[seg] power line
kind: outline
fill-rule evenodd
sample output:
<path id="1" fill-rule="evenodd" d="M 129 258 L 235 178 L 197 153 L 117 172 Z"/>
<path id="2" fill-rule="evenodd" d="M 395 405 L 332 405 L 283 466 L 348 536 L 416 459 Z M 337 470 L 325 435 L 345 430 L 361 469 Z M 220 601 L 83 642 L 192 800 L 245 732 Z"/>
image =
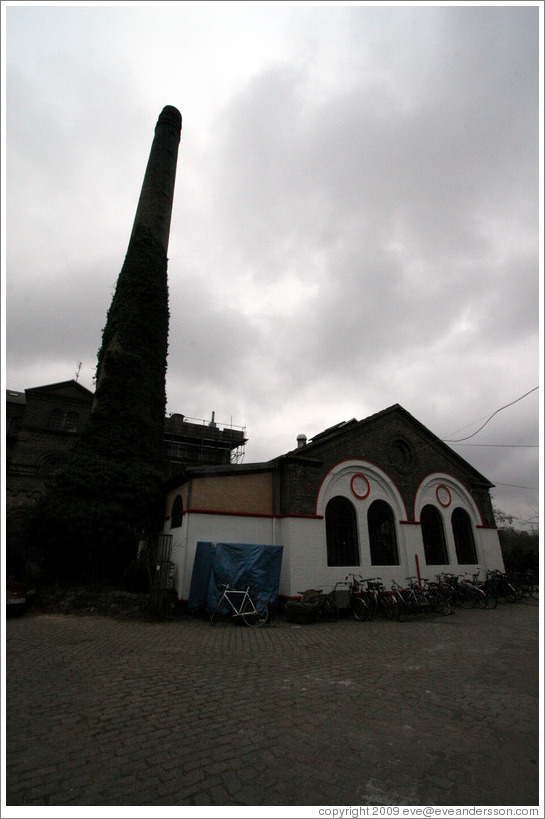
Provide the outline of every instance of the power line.
<path id="1" fill-rule="evenodd" d="M 523 395 L 511 402 L 501 407 L 493 412 L 487 419 L 475 432 L 470 435 L 460 439 L 441 439 L 446 443 L 456 443 L 468 440 L 473 437 L 481 431 L 490 421 L 496 415 L 503 410 L 513 405 L 532 393 L 540 387 L 537 386 Z"/>
<path id="2" fill-rule="evenodd" d="M 539 445 L 523 445 L 501 444 L 461 444 L 461 446 L 472 447 L 494 447 L 515 448 L 539 448 Z"/>
<path id="3" fill-rule="evenodd" d="M 496 482 L 494 486 L 499 486 L 525 489 L 533 491 L 539 491 L 537 488 L 533 487 L 503 483 Z"/>

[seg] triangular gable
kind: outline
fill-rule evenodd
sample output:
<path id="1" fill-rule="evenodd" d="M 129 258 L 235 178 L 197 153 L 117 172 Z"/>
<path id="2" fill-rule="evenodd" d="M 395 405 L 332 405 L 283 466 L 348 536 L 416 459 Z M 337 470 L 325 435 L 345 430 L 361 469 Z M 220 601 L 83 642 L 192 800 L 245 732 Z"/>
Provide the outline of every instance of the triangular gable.
<path id="1" fill-rule="evenodd" d="M 31 388 L 25 390 L 26 395 L 31 397 L 50 396 L 55 396 L 72 399 L 83 400 L 87 402 L 91 402 L 93 398 L 94 394 L 89 390 L 74 380 L 59 382 L 39 387 Z"/>
<path id="2" fill-rule="evenodd" d="M 327 429 L 313 437 L 306 444 L 291 451 L 282 457 L 312 457 L 315 450 L 320 449 L 330 443 L 338 444 L 344 437 L 351 436 L 359 429 L 363 435 L 371 435 L 373 428 L 397 421 L 409 428 L 412 432 L 422 439 L 426 446 L 431 446 L 436 452 L 462 469 L 470 473 L 474 479 L 490 488 L 494 485 L 469 463 L 433 433 L 398 403 L 358 421 L 354 419 L 347 422 L 342 422 Z"/>

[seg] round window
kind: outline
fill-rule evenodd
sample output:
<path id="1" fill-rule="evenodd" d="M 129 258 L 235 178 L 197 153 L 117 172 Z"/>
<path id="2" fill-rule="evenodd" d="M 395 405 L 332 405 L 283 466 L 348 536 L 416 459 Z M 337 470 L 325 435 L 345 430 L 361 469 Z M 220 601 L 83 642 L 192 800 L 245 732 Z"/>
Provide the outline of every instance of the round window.
<path id="1" fill-rule="evenodd" d="M 395 469 L 402 473 L 407 473 L 411 471 L 415 468 L 416 462 L 413 449 L 409 442 L 403 438 L 396 438 L 390 442 L 389 453 L 389 458 L 391 463 Z"/>
<path id="2" fill-rule="evenodd" d="M 351 488 L 354 495 L 359 499 L 363 499 L 367 497 L 370 491 L 370 485 L 368 480 L 363 474 L 359 473 L 353 476 L 351 480 Z"/>

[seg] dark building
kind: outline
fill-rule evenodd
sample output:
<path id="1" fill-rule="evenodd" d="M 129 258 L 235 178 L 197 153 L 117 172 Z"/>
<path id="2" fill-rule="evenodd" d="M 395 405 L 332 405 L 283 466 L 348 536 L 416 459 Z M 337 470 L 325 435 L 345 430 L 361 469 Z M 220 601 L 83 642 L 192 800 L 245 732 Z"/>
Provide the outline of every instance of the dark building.
<path id="1" fill-rule="evenodd" d="M 44 494 L 54 475 L 65 462 L 90 416 L 94 398 L 94 394 L 74 380 L 27 389 L 23 392 L 6 390 L 6 519 L 8 542 L 8 556 L 14 572 L 21 573 L 18 565 L 23 551 L 24 531 L 31 509 Z M 246 440 L 244 428 L 229 425 L 220 428 L 213 419 L 209 422 L 189 419 L 176 412 L 164 420 L 164 479 L 181 475 L 187 466 L 222 465 L 239 462 L 243 457 Z"/>
<path id="2" fill-rule="evenodd" d="M 407 577 L 422 573 L 431 580 L 440 572 L 473 573 L 482 569 L 503 569 L 503 560 L 490 497 L 492 483 L 402 407 L 397 404 L 361 420 L 351 419 L 320 432 L 309 439 L 299 434 L 296 448 L 268 462 L 190 467 L 176 484 L 175 479 L 168 483 L 163 536 L 170 540 L 174 587 L 180 600 L 188 601 L 198 543 L 284 547 L 279 592 L 288 598 L 307 588 L 330 589 L 350 572 L 405 585 Z"/>

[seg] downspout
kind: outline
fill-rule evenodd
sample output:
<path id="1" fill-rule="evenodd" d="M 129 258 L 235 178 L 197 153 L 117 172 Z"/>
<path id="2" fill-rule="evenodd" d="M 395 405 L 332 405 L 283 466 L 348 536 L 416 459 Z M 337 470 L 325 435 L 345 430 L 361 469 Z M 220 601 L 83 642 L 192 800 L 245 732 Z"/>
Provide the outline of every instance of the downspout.
<path id="1" fill-rule="evenodd" d="M 185 513 L 186 522 L 185 531 L 183 539 L 183 563 L 184 567 L 182 581 L 182 585 L 188 569 L 187 563 L 188 559 L 188 550 L 189 532 L 191 515 L 190 511 L 191 507 L 192 485 L 192 478 L 190 478 L 188 484 L 187 503 Z"/>
<path id="2" fill-rule="evenodd" d="M 274 467 L 271 473 L 272 487 L 272 545 L 276 545 L 276 526 L 277 504 L 277 485 L 278 463 L 278 459 L 275 459 L 274 463 Z"/>

